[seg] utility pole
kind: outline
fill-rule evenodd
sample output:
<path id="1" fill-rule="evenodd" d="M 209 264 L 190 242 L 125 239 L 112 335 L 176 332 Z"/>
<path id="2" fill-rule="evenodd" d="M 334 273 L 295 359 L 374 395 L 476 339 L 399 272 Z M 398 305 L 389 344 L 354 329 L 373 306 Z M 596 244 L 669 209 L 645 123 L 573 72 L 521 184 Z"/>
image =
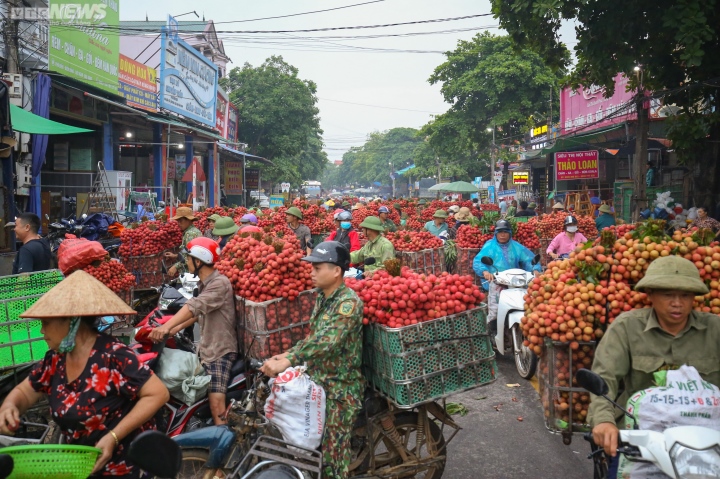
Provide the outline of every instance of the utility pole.
<path id="1" fill-rule="evenodd" d="M 640 218 L 640 213 L 642 206 L 646 201 L 646 189 L 645 166 L 648 154 L 647 150 L 648 130 L 648 112 L 645 106 L 645 97 L 643 85 L 643 71 L 639 66 L 634 68 L 640 79 L 636 101 L 637 123 L 635 152 L 633 166 L 634 196 L 635 202 L 632 217 L 633 222 L 637 222 Z"/>
<path id="2" fill-rule="evenodd" d="M 495 167 L 497 159 L 497 149 L 495 143 L 495 131 L 496 129 L 494 123 L 492 128 L 488 128 L 487 131 L 492 131 L 492 150 L 490 170 L 490 182 L 493 187 L 497 190 L 495 180 Z M 493 194 L 493 199 L 497 198 L 497 192 L 496 190 L 494 196 Z"/>
<path id="3" fill-rule="evenodd" d="M 6 73 L 20 73 L 19 63 L 18 32 L 19 20 L 13 20 L 11 14 L 13 8 L 17 7 L 18 0 L 10 0 L 6 1 L 7 9 L 5 13 L 5 27 L 3 30 L 3 39 L 5 47 L 6 67 Z"/>

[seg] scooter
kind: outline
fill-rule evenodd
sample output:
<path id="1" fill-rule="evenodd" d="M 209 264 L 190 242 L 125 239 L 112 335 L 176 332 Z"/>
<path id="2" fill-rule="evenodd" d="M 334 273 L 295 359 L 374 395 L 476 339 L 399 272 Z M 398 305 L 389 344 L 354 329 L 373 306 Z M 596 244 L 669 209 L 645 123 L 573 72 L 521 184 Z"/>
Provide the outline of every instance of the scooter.
<path id="1" fill-rule="evenodd" d="M 673 479 L 707 479 L 720 477 L 720 431 L 698 426 L 680 426 L 668 428 L 663 432 L 637 429 L 637 423 L 633 430 L 619 430 L 618 454 L 622 454 L 631 460 L 649 462 L 657 466 L 664 474 Z M 634 419 L 634 416 L 607 396 L 609 389 L 603 378 L 597 374 L 587 369 L 579 369 L 575 376 L 579 385 L 590 392 L 609 401 L 627 416 Z M 595 479 L 605 479 L 607 471 L 607 463 L 602 450 L 592 443 L 592 433 L 587 433 L 584 438 L 592 444 L 592 453 L 587 457 L 595 462 Z"/>
<path id="2" fill-rule="evenodd" d="M 524 338 L 522 330 L 521 320 L 524 315 L 525 296 L 529 282 L 534 278 L 534 274 L 521 269 L 511 269 L 499 272 L 493 266 L 493 259 L 485 255 L 481 260 L 483 264 L 495 270 L 494 279 L 496 283 L 508 287 L 500 293 L 498 301 L 497 326 L 497 332 L 494 338 L 497 350 L 502 355 L 513 353 L 517 370 L 521 377 L 529 380 L 535 375 L 538 359 L 532 350 L 523 344 Z M 533 266 L 539 262 L 540 256 L 536 255 L 533 260 Z"/>

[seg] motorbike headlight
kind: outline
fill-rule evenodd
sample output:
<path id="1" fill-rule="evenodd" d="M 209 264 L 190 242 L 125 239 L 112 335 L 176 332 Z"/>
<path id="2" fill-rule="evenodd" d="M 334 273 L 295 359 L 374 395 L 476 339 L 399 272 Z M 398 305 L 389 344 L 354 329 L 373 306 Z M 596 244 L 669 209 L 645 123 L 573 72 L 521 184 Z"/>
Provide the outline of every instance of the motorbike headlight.
<path id="1" fill-rule="evenodd" d="M 522 288 L 527 286 L 527 281 L 521 276 L 513 276 L 510 281 L 510 283 L 511 287 L 518 288 Z"/>
<path id="2" fill-rule="evenodd" d="M 720 446 L 714 446 L 708 449 L 701 450 L 693 449 L 677 442 L 672 448 L 670 452 L 670 458 L 676 473 L 676 477 L 687 479 L 708 479 L 720 477 Z"/>

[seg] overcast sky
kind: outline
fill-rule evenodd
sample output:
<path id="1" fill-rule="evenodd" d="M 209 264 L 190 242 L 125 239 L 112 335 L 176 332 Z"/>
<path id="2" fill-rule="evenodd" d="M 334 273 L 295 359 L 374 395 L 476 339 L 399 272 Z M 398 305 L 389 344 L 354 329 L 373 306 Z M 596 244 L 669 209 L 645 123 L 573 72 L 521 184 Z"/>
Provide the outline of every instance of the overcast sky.
<path id="1" fill-rule="evenodd" d="M 497 21 L 489 16 L 461 20 L 379 28 L 279 34 L 221 33 L 228 30 L 297 30 L 386 24 L 450 18 L 491 13 L 488 0 L 344 0 L 275 0 L 251 1 L 208 0 L 201 2 L 186 0 L 151 2 L 147 0 L 121 0 L 120 20 L 164 20 L 168 14 L 178 15 L 194 10 L 207 20 L 213 20 L 232 63 L 229 67 L 241 67 L 246 61 L 256 67 L 271 55 L 282 55 L 287 62 L 297 67 L 301 78 L 312 80 L 317 84 L 321 122 L 327 152 L 331 160 L 338 160 L 349 147 L 362 145 L 370 132 L 387 130 L 396 127 L 421 127 L 435 114 L 444 112 L 448 107 L 440 94 L 439 85 L 431 85 L 426 81 L 435 67 L 442 63 L 445 57 L 438 53 L 454 49 L 459 39 L 470 40 L 475 33 L 487 30 L 498 34 Z M 245 21 L 340 7 L 358 5 L 333 11 L 276 19 Z M 415 34 L 421 32 L 443 32 L 424 35 L 400 36 L 385 36 L 378 38 L 355 38 L 361 36 Z M 195 20 L 195 15 L 182 15 L 178 20 Z M 565 32 L 572 36 L 572 27 Z"/>

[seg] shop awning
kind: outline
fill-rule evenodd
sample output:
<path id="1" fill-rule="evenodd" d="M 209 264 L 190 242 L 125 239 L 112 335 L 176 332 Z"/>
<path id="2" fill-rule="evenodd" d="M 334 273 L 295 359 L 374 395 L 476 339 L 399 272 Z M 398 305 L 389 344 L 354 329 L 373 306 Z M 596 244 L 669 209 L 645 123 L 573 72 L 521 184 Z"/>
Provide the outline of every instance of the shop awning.
<path id="1" fill-rule="evenodd" d="M 49 135 L 58 134 L 71 134 L 92 132 L 93 130 L 75 127 L 44 118 L 11 104 L 10 109 L 11 123 L 13 130 L 25 133 L 36 134 L 45 134 Z"/>
<path id="2" fill-rule="evenodd" d="M 161 123 L 180 128 L 190 130 L 192 134 L 220 141 L 226 142 L 229 140 L 214 132 L 206 130 L 196 125 L 193 125 L 185 122 L 180 119 L 172 118 L 167 118 L 155 115 L 148 114 L 147 119 L 153 122 Z"/>
<path id="3" fill-rule="evenodd" d="M 222 143 L 218 143 L 218 147 L 222 150 L 241 157 L 245 157 L 249 161 L 255 161 L 261 163 L 269 165 L 273 165 L 271 161 L 259 156 L 249 154 L 232 148 Z"/>
<path id="4" fill-rule="evenodd" d="M 394 172 L 399 175 L 403 175 L 412 169 L 414 169 L 416 165 L 414 164 L 411 165 L 398 171 Z"/>

